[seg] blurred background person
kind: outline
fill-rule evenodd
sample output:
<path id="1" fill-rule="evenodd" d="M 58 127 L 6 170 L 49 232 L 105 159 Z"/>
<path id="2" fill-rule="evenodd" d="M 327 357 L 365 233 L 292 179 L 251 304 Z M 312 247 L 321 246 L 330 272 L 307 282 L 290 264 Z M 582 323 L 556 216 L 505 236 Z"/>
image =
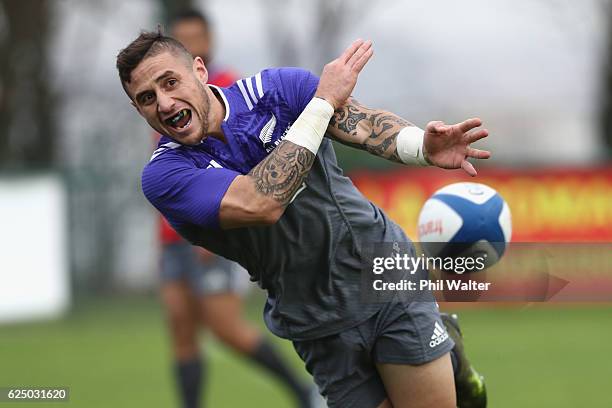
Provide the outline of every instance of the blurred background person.
<path id="1" fill-rule="evenodd" d="M 204 325 L 223 343 L 267 370 L 284 384 L 293 395 L 300 408 L 311 407 L 316 394 L 315 388 L 302 382 L 285 362 L 272 343 L 268 341 L 261 331 L 242 317 L 242 298 L 249 285 L 248 272 L 235 263 L 213 254 L 199 247 L 193 246 L 179 235 L 160 214 L 161 272 L 161 294 L 166 311 L 173 347 L 176 380 L 183 407 L 200 407 L 202 390 L 205 384 L 206 360 L 200 350 L 198 335 L 200 325 Z M 213 40 L 208 18 L 201 12 L 194 10 L 184 10 L 173 19 L 170 26 L 170 34 L 184 45 L 194 57 L 199 56 L 205 61 L 209 74 L 209 84 L 226 88 L 240 78 L 232 71 L 211 63 Z"/>

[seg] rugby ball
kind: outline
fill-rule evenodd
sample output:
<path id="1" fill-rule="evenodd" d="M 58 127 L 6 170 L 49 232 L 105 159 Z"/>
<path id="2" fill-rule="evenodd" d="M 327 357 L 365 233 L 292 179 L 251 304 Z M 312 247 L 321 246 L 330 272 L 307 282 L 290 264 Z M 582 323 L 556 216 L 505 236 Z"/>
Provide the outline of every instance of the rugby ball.
<path id="1" fill-rule="evenodd" d="M 421 210 L 418 220 L 418 234 L 422 248 L 427 256 L 446 258 L 469 257 L 484 259 L 484 267 L 475 270 L 485 269 L 498 262 L 504 253 L 512 234 L 511 213 L 508 204 L 493 188 L 483 184 L 467 182 L 461 182 L 446 186 L 436 192 L 425 203 Z"/>

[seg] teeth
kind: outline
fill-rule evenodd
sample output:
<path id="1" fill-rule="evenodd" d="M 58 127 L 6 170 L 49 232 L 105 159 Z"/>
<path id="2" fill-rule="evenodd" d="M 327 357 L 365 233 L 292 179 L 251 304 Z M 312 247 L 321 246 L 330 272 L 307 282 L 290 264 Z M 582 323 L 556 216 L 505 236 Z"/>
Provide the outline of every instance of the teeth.
<path id="1" fill-rule="evenodd" d="M 171 117 L 171 122 L 174 124 L 180 120 L 185 114 L 185 110 L 180 110 L 172 119 Z"/>
<path id="2" fill-rule="evenodd" d="M 189 110 L 187 109 L 183 109 L 174 116 L 167 119 L 166 118 L 166 123 L 175 127 L 176 127 L 177 123 L 188 115 L 189 115 Z M 179 128 L 183 128 L 186 126 L 182 126 Z"/>
<path id="3" fill-rule="evenodd" d="M 185 124 L 185 125 L 180 128 L 185 128 L 190 122 L 192 120 L 190 120 L 186 123 Z M 185 111 L 184 117 L 185 116 L 187 116 L 188 112 L 189 111 Z"/>

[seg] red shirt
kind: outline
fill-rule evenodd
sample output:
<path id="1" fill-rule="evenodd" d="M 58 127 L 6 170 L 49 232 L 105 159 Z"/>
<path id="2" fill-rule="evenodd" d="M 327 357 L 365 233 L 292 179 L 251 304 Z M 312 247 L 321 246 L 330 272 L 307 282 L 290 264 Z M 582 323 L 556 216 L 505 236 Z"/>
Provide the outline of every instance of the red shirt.
<path id="1" fill-rule="evenodd" d="M 221 87 L 229 87 L 239 78 L 233 71 L 225 69 L 219 69 L 217 70 L 209 68 L 209 76 L 208 83 L 214 85 Z M 166 245 L 176 243 L 182 241 L 182 237 L 175 231 L 164 217 L 160 215 L 159 231 L 161 244 Z"/>

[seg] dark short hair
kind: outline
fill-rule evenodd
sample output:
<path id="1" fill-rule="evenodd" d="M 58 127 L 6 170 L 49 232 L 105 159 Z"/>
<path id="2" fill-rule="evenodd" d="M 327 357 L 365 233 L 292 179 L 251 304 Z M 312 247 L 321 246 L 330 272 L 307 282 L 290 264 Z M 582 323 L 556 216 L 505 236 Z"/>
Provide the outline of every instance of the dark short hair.
<path id="1" fill-rule="evenodd" d="M 125 48 L 121 50 L 117 56 L 116 65 L 122 85 L 126 91 L 125 84 L 131 83 L 131 73 L 144 59 L 155 56 L 163 52 L 169 51 L 178 56 L 182 56 L 188 59 L 193 59 L 191 55 L 179 41 L 167 36 L 163 34 L 160 26 L 156 32 L 148 31 L 144 31 Z"/>
<path id="2" fill-rule="evenodd" d="M 194 9 L 185 9 L 174 16 L 171 21 L 171 25 L 176 25 L 176 24 L 186 20 L 196 20 L 202 23 L 208 30 L 209 26 L 209 20 L 206 14 Z"/>

